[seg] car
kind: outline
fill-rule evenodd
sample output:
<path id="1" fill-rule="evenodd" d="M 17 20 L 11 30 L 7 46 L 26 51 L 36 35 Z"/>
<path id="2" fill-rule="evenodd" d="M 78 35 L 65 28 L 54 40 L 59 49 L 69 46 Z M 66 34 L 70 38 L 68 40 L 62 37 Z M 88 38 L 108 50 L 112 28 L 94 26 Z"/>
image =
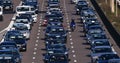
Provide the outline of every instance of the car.
<path id="1" fill-rule="evenodd" d="M 93 48 L 97 46 L 112 46 L 109 42 L 108 40 L 95 40 L 90 44 L 91 48 Z"/>
<path id="2" fill-rule="evenodd" d="M 50 54 L 52 55 L 45 54 L 44 59 L 43 59 L 45 63 L 69 63 L 69 60 L 66 55 L 62 54 Z"/>
<path id="3" fill-rule="evenodd" d="M 56 36 L 54 37 L 61 37 L 65 38 L 65 41 L 67 41 L 67 31 L 62 27 L 54 27 L 50 28 L 47 28 L 45 34 L 45 38 L 48 38 L 48 35 L 50 39 L 50 35 L 52 37 Z"/>
<path id="4" fill-rule="evenodd" d="M 92 62 L 94 63 L 94 62 L 97 58 L 98 57 L 104 54 L 111 53 L 117 54 L 116 53 L 114 50 L 115 49 L 113 49 L 109 46 L 97 46 L 92 49 L 91 58 Z"/>
<path id="5" fill-rule="evenodd" d="M 46 13 L 50 13 L 56 15 L 60 20 L 61 21 L 63 22 L 63 14 L 60 12 L 53 11 L 49 12 Z"/>
<path id="6" fill-rule="evenodd" d="M 87 9 L 89 10 L 84 10 L 80 12 L 80 14 L 81 18 L 80 18 L 82 22 L 87 18 L 96 18 L 97 20 L 97 17 L 95 11 L 92 9 Z"/>
<path id="7" fill-rule="evenodd" d="M 32 20 L 29 20 L 32 18 L 24 17 L 16 17 L 15 21 L 14 19 L 15 22 L 13 23 L 22 23 L 27 26 L 29 30 L 31 30 L 33 25 Z"/>
<path id="8" fill-rule="evenodd" d="M 108 39 L 104 33 L 102 34 L 92 34 L 89 36 L 87 36 L 87 42 L 90 43 L 91 43 L 96 40 L 108 40 Z"/>
<path id="9" fill-rule="evenodd" d="M 49 9 L 61 9 L 59 4 L 57 3 L 53 3 L 55 4 L 48 4 L 50 5 L 46 8 Z"/>
<path id="10" fill-rule="evenodd" d="M 5 36 L 5 40 L 3 41 L 11 41 L 15 42 L 20 51 L 26 51 L 27 49 L 27 42 L 22 33 L 19 32 L 21 31 L 17 31 L 15 30 L 13 31 L 8 31 Z M 22 35 L 21 36 L 21 34 L 22 34 Z"/>
<path id="11" fill-rule="evenodd" d="M 12 63 L 22 63 L 21 60 L 22 62 L 22 58 L 20 52 L 16 49 L 3 49 L 5 50 L 0 50 L 0 62 L 2 63 L 6 63 L 4 62 L 8 63 L 9 60 L 9 63 L 11 62 Z"/>
<path id="12" fill-rule="evenodd" d="M 14 28 L 14 30 L 17 30 L 21 32 L 25 38 L 26 39 L 28 39 L 26 40 L 30 39 L 30 31 L 27 26 L 22 23 L 14 23 L 12 29 Z"/>
<path id="13" fill-rule="evenodd" d="M 47 26 L 48 22 L 52 22 L 50 21 L 55 22 L 53 21 L 58 22 L 63 22 L 61 18 L 60 18 L 54 14 L 48 14 L 50 15 L 45 15 L 45 16 L 44 20 L 42 24 L 43 26 Z"/>
<path id="14" fill-rule="evenodd" d="M 50 45 L 46 45 L 46 50 L 58 49 L 67 50 L 66 45 L 64 44 L 48 44 Z"/>
<path id="15" fill-rule="evenodd" d="M 2 6 L 4 11 L 13 11 L 13 4 L 12 0 L 2 0 L 1 2 L 1 6 Z"/>
<path id="16" fill-rule="evenodd" d="M 38 14 L 39 9 L 38 0 L 24 0 L 22 4 L 23 5 L 30 6 L 34 7 L 36 15 L 37 14 Z"/>
<path id="17" fill-rule="evenodd" d="M 119 63 L 120 61 L 120 57 L 116 54 L 110 53 L 112 54 L 104 54 L 98 57 L 95 61 L 95 63 Z"/>
<path id="18" fill-rule="evenodd" d="M 88 5 L 87 1 L 83 0 L 81 0 L 77 2 L 75 6 L 76 13 L 77 15 L 80 14 L 82 8 L 84 7 L 88 7 Z"/>
<path id="19" fill-rule="evenodd" d="M 90 27 L 89 25 L 88 27 L 84 29 L 85 34 L 86 33 L 90 30 L 97 30 L 104 31 L 104 30 L 101 25 L 95 24 L 92 25 L 92 23 Z"/>
<path id="20" fill-rule="evenodd" d="M 21 19 L 19 18 L 24 19 L 28 19 L 30 23 L 30 25 L 33 25 L 34 19 L 33 19 L 31 14 L 27 13 L 22 13 L 24 14 L 18 14 L 20 15 L 16 16 L 16 20 L 17 18 Z"/>
<path id="21" fill-rule="evenodd" d="M 0 19 L 2 22 L 3 18 L 3 8 L 4 7 L 0 6 Z"/>
<path id="22" fill-rule="evenodd" d="M 24 5 L 20 5 L 22 6 L 17 6 L 16 9 L 16 13 L 19 14 L 23 14 L 29 12 L 34 12 L 35 14 L 36 9 L 32 6 Z"/>

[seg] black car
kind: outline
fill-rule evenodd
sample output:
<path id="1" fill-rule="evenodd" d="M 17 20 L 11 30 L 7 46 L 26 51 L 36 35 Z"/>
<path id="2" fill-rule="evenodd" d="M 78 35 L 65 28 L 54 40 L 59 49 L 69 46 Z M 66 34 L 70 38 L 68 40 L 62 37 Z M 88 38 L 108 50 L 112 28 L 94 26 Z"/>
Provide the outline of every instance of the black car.
<path id="1" fill-rule="evenodd" d="M 88 7 L 88 5 L 87 1 L 83 0 L 79 1 L 78 1 L 75 7 L 76 7 L 76 14 L 80 14 L 81 11 L 83 7 Z"/>
<path id="2" fill-rule="evenodd" d="M 3 10 L 6 11 L 13 11 L 13 4 L 12 0 L 2 0 L 1 2 L 1 6 L 3 6 Z"/>
<path id="3" fill-rule="evenodd" d="M 48 55 L 47 53 L 44 57 L 44 62 L 47 63 L 69 63 L 69 61 L 66 55 L 62 54 L 54 54 Z"/>
<path id="4" fill-rule="evenodd" d="M 20 51 L 26 51 L 27 49 L 27 44 L 26 40 L 22 34 L 21 36 L 21 33 L 17 31 L 8 31 L 5 36 L 5 41 L 13 41 L 17 44 L 17 48 L 18 47 Z"/>

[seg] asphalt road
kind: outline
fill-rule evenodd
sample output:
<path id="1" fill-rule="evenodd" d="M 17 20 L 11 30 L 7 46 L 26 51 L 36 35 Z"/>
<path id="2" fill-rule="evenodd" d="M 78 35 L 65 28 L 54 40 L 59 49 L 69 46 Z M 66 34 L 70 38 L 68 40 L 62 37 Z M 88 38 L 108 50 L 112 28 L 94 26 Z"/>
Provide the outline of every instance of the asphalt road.
<path id="1" fill-rule="evenodd" d="M 90 56 L 89 58 L 89 54 L 92 52 L 89 50 L 89 45 L 87 44 L 86 43 L 85 37 L 83 36 L 84 34 L 82 24 L 81 25 L 79 18 L 80 20 L 80 16 L 79 15 L 75 15 L 75 9 L 74 4 L 70 4 L 70 0 L 60 0 L 61 3 L 61 7 L 63 11 L 64 15 L 64 21 L 63 26 L 64 24 L 65 29 L 69 30 L 69 25 L 72 17 L 73 18 L 74 18 L 77 25 L 76 30 L 73 32 L 69 31 L 67 34 L 68 39 L 67 40 L 67 48 L 71 49 L 69 50 L 69 54 L 70 62 L 68 63 L 90 63 L 91 61 Z M 44 29 L 46 28 L 41 26 L 44 16 L 44 13 L 39 13 L 38 16 L 37 24 L 36 22 L 32 28 L 31 33 L 30 40 L 28 40 L 27 47 L 27 51 L 25 52 L 21 52 L 22 56 L 22 63 L 44 63 L 43 60 L 43 55 L 45 52 L 44 47 L 45 49 L 44 38 L 44 32 L 45 34 Z M 13 14 L 4 14 L 4 21 L 0 22 L 0 30 L 2 30 L 8 26 L 10 22 L 12 17 L 13 17 Z M 115 50 L 119 55 L 120 57 L 120 49 L 116 45 L 114 41 L 110 35 L 109 34 L 107 30 L 104 26 L 101 20 L 100 19 L 98 15 L 98 18 L 101 22 L 101 23 L 103 26 L 107 35 L 110 39 L 109 38 L 110 43 L 112 43 Z M 40 11 L 46 11 L 46 0 L 39 0 L 39 3 Z M 16 7 L 18 4 L 19 6 L 20 0 L 13 0 L 15 5 L 14 7 Z M 89 3 L 90 5 L 92 4 L 90 3 Z"/>

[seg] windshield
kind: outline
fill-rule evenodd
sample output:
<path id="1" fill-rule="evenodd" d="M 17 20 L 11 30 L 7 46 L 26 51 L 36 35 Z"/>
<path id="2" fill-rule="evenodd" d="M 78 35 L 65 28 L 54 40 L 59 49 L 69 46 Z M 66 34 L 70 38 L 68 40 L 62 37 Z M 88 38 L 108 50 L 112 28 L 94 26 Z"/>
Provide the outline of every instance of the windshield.
<path id="1" fill-rule="evenodd" d="M 26 23 L 27 24 L 28 23 L 28 19 L 16 19 L 16 23 Z"/>
<path id="2" fill-rule="evenodd" d="M 60 28 L 62 29 L 51 29 L 51 33 L 64 33 L 64 29 Z"/>
<path id="3" fill-rule="evenodd" d="M 109 42 L 95 42 L 94 44 L 97 46 L 106 46 L 104 45 L 108 46 L 107 45 L 109 46 Z"/>
<path id="4" fill-rule="evenodd" d="M 19 7 L 18 6 L 17 11 L 29 11 L 29 7 Z"/>
<path id="5" fill-rule="evenodd" d="M 104 35 L 97 34 L 93 34 L 93 38 L 96 39 L 106 39 L 106 36 Z"/>
<path id="6" fill-rule="evenodd" d="M 52 62 L 57 62 L 66 61 L 67 60 L 65 56 L 56 56 L 54 55 L 50 57 L 49 61 Z"/>
<path id="7" fill-rule="evenodd" d="M 100 29 L 94 29 L 89 31 L 90 34 L 101 33 L 103 31 Z"/>
<path id="8" fill-rule="evenodd" d="M 96 48 L 94 51 L 94 53 L 101 53 L 108 52 L 112 52 L 111 48 Z"/>

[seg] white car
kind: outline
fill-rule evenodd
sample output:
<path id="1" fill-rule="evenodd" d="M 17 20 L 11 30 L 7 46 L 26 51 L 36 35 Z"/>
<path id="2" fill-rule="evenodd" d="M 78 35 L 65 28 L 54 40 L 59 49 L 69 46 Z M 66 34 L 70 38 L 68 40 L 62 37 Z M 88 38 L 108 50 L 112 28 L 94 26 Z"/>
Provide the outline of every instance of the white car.
<path id="1" fill-rule="evenodd" d="M 35 9 L 32 9 L 35 7 L 23 5 L 21 6 L 17 6 L 16 9 L 16 13 L 19 14 L 30 12 L 35 12 Z"/>
<path id="2" fill-rule="evenodd" d="M 12 29 L 17 30 L 19 30 L 27 40 L 28 39 L 30 38 L 30 31 L 26 25 L 22 23 L 14 23 Z"/>

